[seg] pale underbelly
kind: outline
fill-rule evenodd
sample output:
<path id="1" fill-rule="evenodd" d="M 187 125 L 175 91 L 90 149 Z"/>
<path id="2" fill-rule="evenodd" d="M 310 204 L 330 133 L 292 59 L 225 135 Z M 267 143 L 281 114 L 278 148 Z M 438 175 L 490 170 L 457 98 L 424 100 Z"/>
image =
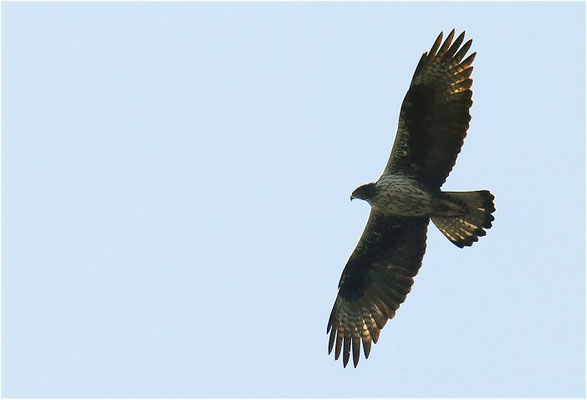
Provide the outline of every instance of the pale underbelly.
<path id="1" fill-rule="evenodd" d="M 464 210 L 458 205 L 444 198 L 438 193 L 432 192 L 422 187 L 415 182 L 402 178 L 393 177 L 380 180 L 377 184 L 379 187 L 379 193 L 372 199 L 371 204 L 375 210 L 386 215 L 390 215 L 414 217 L 451 216 L 462 215 Z"/>
<path id="2" fill-rule="evenodd" d="M 387 215 L 410 216 L 430 216 L 434 213 L 436 208 L 435 205 L 436 201 L 430 194 L 422 192 L 414 192 L 407 193 L 405 192 L 399 193 L 385 193 L 377 196 L 372 203 L 372 206 L 378 211 Z"/>

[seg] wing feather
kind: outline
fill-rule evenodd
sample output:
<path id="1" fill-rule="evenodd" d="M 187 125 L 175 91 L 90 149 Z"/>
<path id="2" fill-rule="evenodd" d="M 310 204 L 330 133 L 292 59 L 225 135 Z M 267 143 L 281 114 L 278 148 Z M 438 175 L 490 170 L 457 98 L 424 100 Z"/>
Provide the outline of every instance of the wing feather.
<path id="1" fill-rule="evenodd" d="M 430 55 L 435 56 L 437 51 L 439 47 L 442 42 L 443 34 L 441 31 L 434 43 L 429 52 Z"/>
<path id="2" fill-rule="evenodd" d="M 473 70 L 472 64 L 475 53 L 462 60 L 471 46 L 471 39 L 462 45 L 466 33 L 461 33 L 453 43 L 454 33 L 453 29 L 441 45 L 442 33 L 438 36 L 429 53 L 424 53 L 418 64 L 409 89 L 402 104 L 395 142 L 384 174 L 399 173 L 411 175 L 433 188 L 440 188 L 453 168 L 466 136 L 471 117 L 469 111 L 472 104 L 472 94 L 471 87 L 473 82 L 470 77 Z"/>
<path id="3" fill-rule="evenodd" d="M 472 39 L 471 39 L 467 41 L 460 50 L 456 53 L 454 57 L 455 61 L 459 62 L 461 61 L 463 56 L 467 53 L 470 48 L 472 44 Z"/>
<path id="4" fill-rule="evenodd" d="M 347 365 L 352 349 L 353 363 L 356 368 L 359 361 L 361 343 L 366 358 L 370 353 L 372 342 L 377 343 L 381 330 L 403 302 L 413 283 L 413 278 L 420 268 L 426 245 L 426 234 L 429 218 L 385 217 L 372 212 L 364 232 L 355 250 L 346 265 L 339 284 L 339 291 L 329 319 L 327 331 L 330 335 L 328 349 L 330 354 L 334 346 L 336 360 L 343 352 L 343 366 Z"/>
<path id="5" fill-rule="evenodd" d="M 350 355 L 350 348 L 351 336 L 345 336 L 347 335 L 344 336 L 343 347 L 344 347 L 343 352 L 343 364 L 345 368 L 348 363 Z"/>
<path id="6" fill-rule="evenodd" d="M 370 336 L 363 336 L 362 339 L 364 354 L 365 358 L 367 359 L 369 356 L 371 348 L 371 340 Z"/>
<path id="7" fill-rule="evenodd" d="M 451 43 L 455 33 L 455 29 L 453 29 L 449 34 L 449 35 L 444 42 L 441 47 L 438 51 L 438 55 L 442 57 L 446 54 L 449 47 Z"/>
<path id="8" fill-rule="evenodd" d="M 464 40 L 465 32 L 462 32 L 455 41 L 450 47 L 447 51 L 445 57 L 446 57 L 450 58 L 454 56 L 456 52 L 459 48 Z"/>

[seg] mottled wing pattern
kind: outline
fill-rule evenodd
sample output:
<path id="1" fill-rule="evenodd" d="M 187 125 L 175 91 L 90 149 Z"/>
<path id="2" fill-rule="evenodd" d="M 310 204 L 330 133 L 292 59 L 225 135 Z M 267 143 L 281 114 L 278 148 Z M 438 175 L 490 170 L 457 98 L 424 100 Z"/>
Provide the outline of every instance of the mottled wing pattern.
<path id="1" fill-rule="evenodd" d="M 358 364 L 362 342 L 365 357 L 369 357 L 371 342 L 376 343 L 380 332 L 388 320 L 392 318 L 410 290 L 413 283 L 413 278 L 419 270 L 426 247 L 426 235 L 429 218 L 415 218 L 389 217 L 377 215 L 372 211 L 361 239 L 346 265 L 339 283 L 339 291 L 329 319 L 327 333 L 330 332 L 329 343 L 329 355 L 335 348 L 335 359 L 339 358 L 342 350 L 344 367 L 348 363 L 352 349 L 354 367 Z"/>
<path id="2" fill-rule="evenodd" d="M 438 37 L 429 52 L 423 54 L 418 64 L 407 93 L 401 107 L 398 129 L 391 155 L 385 170 L 384 174 L 397 172 L 412 175 L 432 187 L 441 187 L 451 170 L 461 149 L 471 118 L 469 111 L 472 104 L 472 81 L 470 77 L 473 70 L 472 65 L 476 52 L 462 60 L 471 46 L 472 40 L 467 41 L 461 48 L 464 38 L 464 31 L 452 44 L 454 29 L 442 44 L 442 32 Z"/>

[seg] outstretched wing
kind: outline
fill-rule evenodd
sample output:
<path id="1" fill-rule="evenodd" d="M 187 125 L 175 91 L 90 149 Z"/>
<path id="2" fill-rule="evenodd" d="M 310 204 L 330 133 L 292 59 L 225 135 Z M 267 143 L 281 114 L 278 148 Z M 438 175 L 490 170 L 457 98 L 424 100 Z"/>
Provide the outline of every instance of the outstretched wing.
<path id="1" fill-rule="evenodd" d="M 388 217 L 377 215 L 372 211 L 361 239 L 346 265 L 339 283 L 339 291 L 329 319 L 327 333 L 330 332 L 329 345 L 329 355 L 335 347 L 335 359 L 339 358 L 342 349 L 344 367 L 348 362 L 352 349 L 355 368 L 359 360 L 360 349 L 362 340 L 365 358 L 369 356 L 372 341 L 377 342 L 380 331 L 389 319 L 393 318 L 397 309 L 405 299 L 413 283 L 413 278 L 419 270 L 426 247 L 426 235 L 429 218 L 416 218 Z"/>
<path id="2" fill-rule="evenodd" d="M 454 29 L 441 46 L 442 32 L 438 37 L 429 52 L 423 54 L 418 64 L 407 93 L 401 107 L 398 129 L 391 155 L 385 170 L 384 174 L 399 172 L 411 175 L 430 186 L 439 188 L 443 184 L 455 163 L 465 138 L 471 117 L 469 111 L 472 104 L 472 81 L 470 77 L 473 69 L 472 65 L 476 52 L 463 60 L 473 41 L 467 41 L 461 48 L 464 38 L 464 31 L 451 45 L 454 35 Z"/>

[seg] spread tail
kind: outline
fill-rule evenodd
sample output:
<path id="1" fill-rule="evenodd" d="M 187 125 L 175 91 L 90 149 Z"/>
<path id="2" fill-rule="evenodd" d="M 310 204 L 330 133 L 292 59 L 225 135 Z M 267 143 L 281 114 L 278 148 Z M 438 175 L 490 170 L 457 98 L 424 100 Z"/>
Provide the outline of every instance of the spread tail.
<path id="1" fill-rule="evenodd" d="M 493 202 L 494 196 L 488 191 L 484 190 L 482 191 L 458 192 L 442 192 L 448 199 L 464 207 L 468 211 L 465 215 L 446 217 L 431 217 L 432 221 L 436 226 L 452 243 L 461 248 L 465 246 L 470 246 L 481 237 L 486 235 L 484 228 L 490 228 L 494 219 L 492 213 L 496 210 Z"/>

